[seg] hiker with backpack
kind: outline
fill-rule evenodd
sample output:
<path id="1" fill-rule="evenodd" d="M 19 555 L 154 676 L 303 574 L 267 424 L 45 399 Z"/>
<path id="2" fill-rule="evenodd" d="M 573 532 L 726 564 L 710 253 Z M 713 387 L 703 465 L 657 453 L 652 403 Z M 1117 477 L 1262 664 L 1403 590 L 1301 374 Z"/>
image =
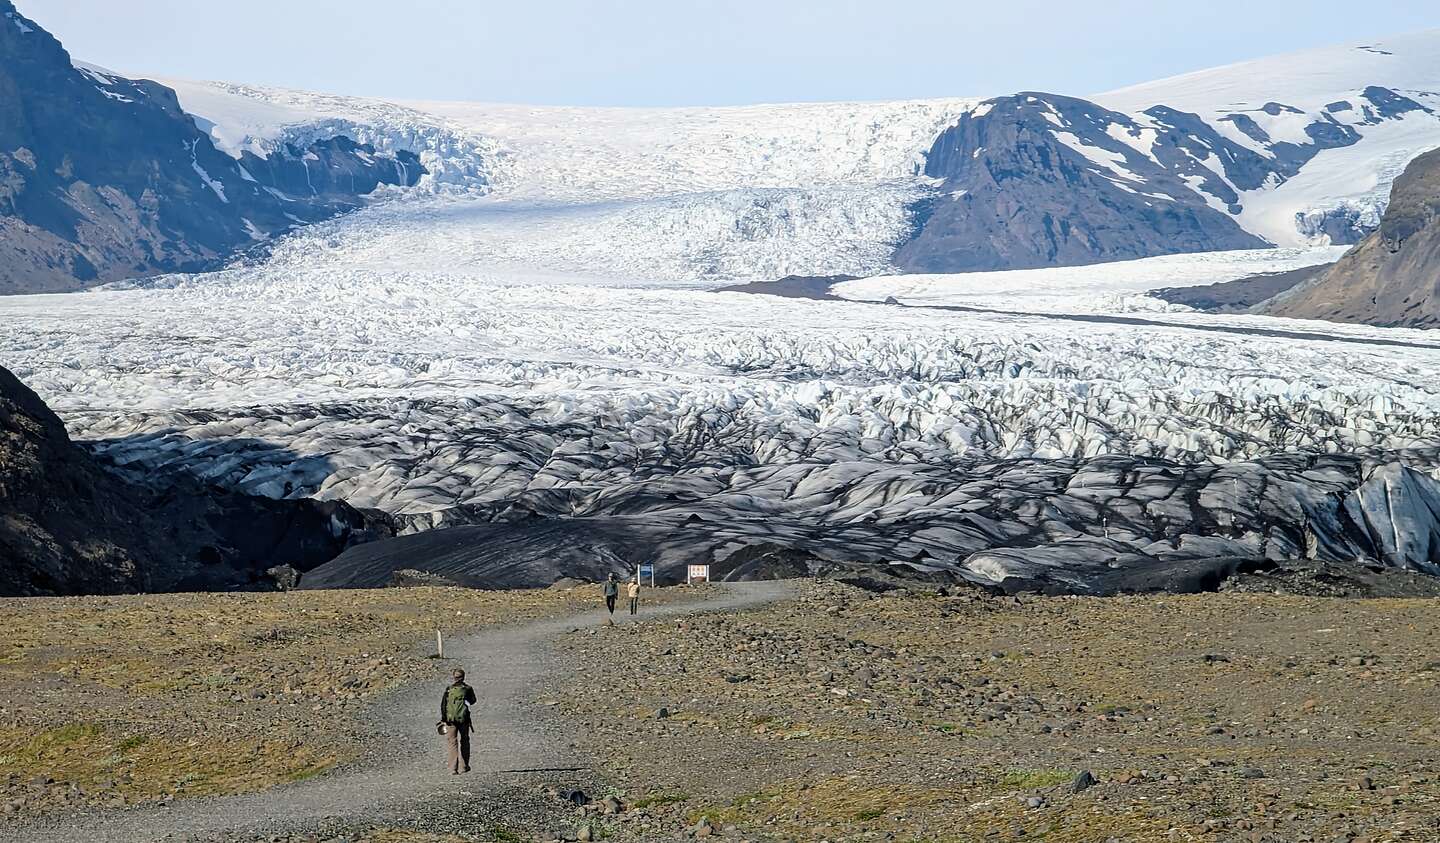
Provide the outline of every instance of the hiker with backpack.
<path id="1" fill-rule="evenodd" d="M 608 576 L 603 585 L 602 590 L 608 612 L 613 618 L 619 593 L 619 586 L 616 574 L 612 572 Z"/>
<path id="2" fill-rule="evenodd" d="M 452 673 L 453 682 L 445 690 L 440 701 L 440 731 L 448 739 L 448 768 L 452 774 L 470 771 L 470 744 L 469 733 L 474 729 L 469 706 L 477 701 L 474 689 L 464 682 L 465 672 L 457 668 Z"/>

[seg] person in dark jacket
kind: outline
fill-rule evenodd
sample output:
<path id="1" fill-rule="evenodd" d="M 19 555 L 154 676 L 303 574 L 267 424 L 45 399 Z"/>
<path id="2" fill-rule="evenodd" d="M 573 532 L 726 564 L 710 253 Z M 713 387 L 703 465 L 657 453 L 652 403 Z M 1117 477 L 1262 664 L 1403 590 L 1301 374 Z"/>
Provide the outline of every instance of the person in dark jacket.
<path id="1" fill-rule="evenodd" d="M 613 616 L 616 607 L 616 603 L 619 593 L 619 585 L 618 580 L 615 574 L 611 572 L 603 585 L 603 593 L 607 609 L 610 615 Z"/>
<path id="2" fill-rule="evenodd" d="M 448 745 L 448 768 L 452 774 L 470 771 L 470 743 L 469 734 L 473 727 L 469 706 L 478 700 L 472 687 L 464 682 L 465 672 L 457 668 L 452 674 L 453 682 L 444 690 L 440 703 L 440 723 Z"/>

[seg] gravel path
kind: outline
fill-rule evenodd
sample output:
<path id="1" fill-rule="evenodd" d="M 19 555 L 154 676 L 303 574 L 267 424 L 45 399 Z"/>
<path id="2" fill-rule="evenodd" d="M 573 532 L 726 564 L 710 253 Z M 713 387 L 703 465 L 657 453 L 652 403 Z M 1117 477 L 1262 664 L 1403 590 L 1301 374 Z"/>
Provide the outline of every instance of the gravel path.
<path id="1" fill-rule="evenodd" d="M 553 649 L 557 638 L 570 630 L 604 624 L 603 609 L 562 618 L 487 631 L 447 643 L 447 650 L 466 671 L 480 698 L 472 752 L 473 774 L 452 777 L 443 769 L 445 753 L 433 726 L 444 677 L 402 689 L 378 702 L 371 715 L 375 739 L 361 760 L 318 778 L 249 795 L 178 802 L 167 808 L 147 807 L 46 818 L 33 824 L 0 830 L 0 841 L 88 840 L 144 843 L 251 835 L 281 835 L 353 820 L 427 824 L 425 814 L 452 815 L 456 805 L 512 793 L 516 777 L 585 770 L 587 760 L 577 755 L 566 736 L 547 724 L 530 693 L 556 668 Z M 692 613 L 747 609 L 787 597 L 790 589 L 783 583 L 727 584 L 703 600 L 650 607 L 639 619 L 643 621 Z M 631 622 L 622 612 L 617 612 L 616 623 Z"/>

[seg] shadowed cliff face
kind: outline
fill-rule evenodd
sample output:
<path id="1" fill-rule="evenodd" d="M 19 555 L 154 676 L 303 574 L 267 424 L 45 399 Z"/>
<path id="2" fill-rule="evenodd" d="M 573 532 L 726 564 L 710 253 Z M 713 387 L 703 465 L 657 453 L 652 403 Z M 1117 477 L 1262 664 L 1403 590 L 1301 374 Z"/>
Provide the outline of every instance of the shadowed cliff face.
<path id="1" fill-rule="evenodd" d="M 262 573 L 271 566 L 289 564 L 303 571 L 330 559 L 352 543 L 389 534 L 388 522 L 336 502 L 274 500 L 214 489 L 184 475 L 155 473 L 144 486 L 129 482 L 106 470 L 83 449 L 70 441 L 61 420 L 9 371 L 0 367 L 0 596 L 251 588 L 268 586 Z"/>
<path id="2" fill-rule="evenodd" d="M 1324 275 L 1262 305 L 1262 311 L 1274 315 L 1393 326 L 1440 327 L 1440 149 L 1417 157 L 1394 184 L 1390 204 L 1378 228 Z"/>
<path id="3" fill-rule="evenodd" d="M 9 0 L 0 0 L 0 233 L 0 293 L 68 290 L 119 279 L 210 267 L 236 250 L 303 223 L 320 220 L 354 207 L 380 184 L 413 185 L 426 171 L 412 155 L 385 156 L 342 137 L 319 141 L 307 149 L 290 148 L 268 160 L 255 158 L 246 165 L 217 150 L 168 88 L 150 81 L 126 79 L 97 70 L 76 68 L 60 43 L 34 22 L 22 17 Z"/>

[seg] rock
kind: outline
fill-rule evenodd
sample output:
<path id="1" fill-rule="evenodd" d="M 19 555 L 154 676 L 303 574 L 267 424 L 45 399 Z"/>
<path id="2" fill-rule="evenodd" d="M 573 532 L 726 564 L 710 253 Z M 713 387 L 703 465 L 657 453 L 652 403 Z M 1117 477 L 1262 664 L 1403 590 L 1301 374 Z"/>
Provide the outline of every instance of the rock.
<path id="1" fill-rule="evenodd" d="M 1075 776 L 1071 783 L 1071 791 L 1074 793 L 1079 793 L 1084 791 L 1095 785 L 1097 781 L 1089 770 L 1084 770 Z"/>
<path id="2" fill-rule="evenodd" d="M 1257 767 L 1243 767 L 1238 772 L 1239 776 L 1244 779 L 1261 779 L 1266 777 L 1264 771 Z"/>
<path id="3" fill-rule="evenodd" d="M 281 565 L 267 569 L 265 573 L 274 581 L 276 587 L 282 591 L 288 591 L 297 587 L 301 578 L 301 572 L 289 565 Z"/>
<path id="4" fill-rule="evenodd" d="M 618 798 L 609 795 L 601 804 L 601 813 L 609 815 L 621 814 L 625 808 Z"/>
<path id="5" fill-rule="evenodd" d="M 589 823 L 583 823 L 576 829 L 575 839 L 583 843 L 586 841 L 594 841 L 596 837 L 593 825 Z"/>
<path id="6" fill-rule="evenodd" d="M 383 517 L 366 515 L 339 501 L 275 500 L 214 489 L 184 474 L 155 470 L 146 473 L 143 485 L 116 475 L 103 462 L 70 440 L 64 422 L 7 369 L 0 368 L 0 549 L 0 596 L 252 589 L 277 557 L 290 559 L 297 570 L 320 564 L 363 537 L 389 529 Z M 14 28 L 0 25 L 0 41 Z"/>
<path id="7" fill-rule="evenodd" d="M 1394 326 L 1433 327 L 1440 323 L 1440 297 L 1433 282 L 1440 270 L 1440 152 L 1432 151 L 1414 158 L 1392 185 L 1389 203 L 1379 226 L 1324 274 L 1260 305 L 1260 310 L 1271 315 Z M 1373 535 L 1382 543 L 1418 544 L 1424 540 L 1398 532 L 1378 531 Z"/>
<path id="8" fill-rule="evenodd" d="M 589 804 L 591 800 L 583 791 L 576 789 L 566 792 L 564 798 L 568 801 L 577 806 L 583 806 Z"/>
<path id="9" fill-rule="evenodd" d="M 1240 198 L 1227 186 L 1223 199 L 1191 187 L 1188 150 L 1200 157 L 1220 156 L 1236 181 L 1260 186 L 1259 172 L 1279 165 L 1236 143 L 1192 115 L 1183 122 L 1178 113 L 1154 142 L 1166 152 L 1143 161 L 1110 132 L 1140 133 L 1145 123 L 1085 100 L 1051 94 L 1026 94 L 989 99 L 984 110 L 965 115 L 939 135 L 925 158 L 925 176 L 944 180 L 913 235 L 898 248 L 891 261 L 904 272 L 941 273 L 1083 264 L 1178 252 L 1262 248 L 1265 242 L 1241 228 L 1225 211 L 1209 206 L 1212 201 L 1236 203 Z M 1124 177 L 1141 179 L 1145 192 L 1166 196 L 1167 212 L 1157 215 L 1144 196 L 1116 187 L 1113 173 L 1063 141 L 1063 136 L 1126 161 Z M 1294 155 L 1316 154 L 1317 144 L 1286 150 Z M 1240 166 L 1248 171 L 1242 176 L 1229 170 Z M 1055 226 L 1053 219 L 1066 219 L 1067 226 Z"/>
<path id="10" fill-rule="evenodd" d="M 654 714 L 655 719 L 660 720 L 664 720 L 671 717 L 671 711 L 666 707 L 659 707 Z"/>

